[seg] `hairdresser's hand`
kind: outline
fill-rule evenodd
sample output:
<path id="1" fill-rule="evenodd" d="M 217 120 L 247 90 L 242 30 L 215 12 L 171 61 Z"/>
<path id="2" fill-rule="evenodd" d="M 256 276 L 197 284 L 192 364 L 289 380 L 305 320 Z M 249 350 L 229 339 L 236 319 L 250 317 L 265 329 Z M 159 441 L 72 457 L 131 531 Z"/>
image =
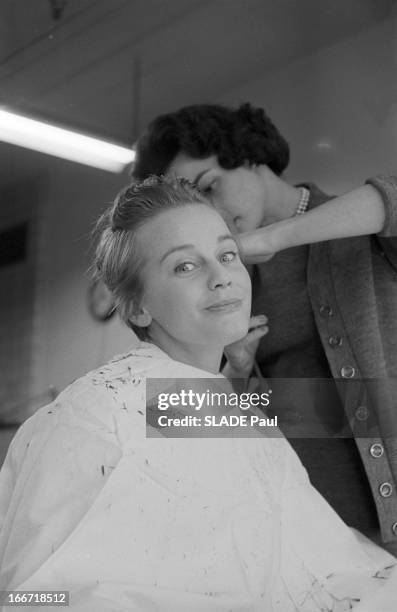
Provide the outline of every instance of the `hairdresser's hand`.
<path id="1" fill-rule="evenodd" d="M 259 228 L 250 232 L 241 233 L 235 236 L 238 244 L 241 258 L 246 265 L 267 262 L 274 256 L 279 249 L 276 246 L 276 231 L 278 224 L 276 223 L 271 225 Z"/>
<path id="2" fill-rule="evenodd" d="M 261 338 L 268 333 L 267 318 L 265 315 L 257 315 L 250 318 L 250 325 L 248 333 L 244 338 L 225 347 L 225 354 L 227 361 L 222 373 L 228 378 L 245 378 L 250 375 L 254 364 L 256 352 Z"/>

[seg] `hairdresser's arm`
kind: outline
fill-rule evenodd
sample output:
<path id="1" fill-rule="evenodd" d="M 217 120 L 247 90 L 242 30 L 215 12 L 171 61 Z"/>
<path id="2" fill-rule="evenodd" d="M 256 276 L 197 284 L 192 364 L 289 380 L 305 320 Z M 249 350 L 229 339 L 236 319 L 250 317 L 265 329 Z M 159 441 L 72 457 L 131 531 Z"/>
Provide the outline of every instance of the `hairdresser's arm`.
<path id="1" fill-rule="evenodd" d="M 390 179 L 391 190 L 389 194 L 379 190 L 387 179 L 379 178 L 380 184 L 376 184 L 376 178 L 373 184 L 368 184 L 330 201 L 302 215 L 298 215 L 251 232 L 239 235 L 240 246 L 245 263 L 257 263 L 270 259 L 274 253 L 295 246 L 340 238 L 379 233 L 383 235 L 396 235 L 397 199 L 397 181 Z"/>

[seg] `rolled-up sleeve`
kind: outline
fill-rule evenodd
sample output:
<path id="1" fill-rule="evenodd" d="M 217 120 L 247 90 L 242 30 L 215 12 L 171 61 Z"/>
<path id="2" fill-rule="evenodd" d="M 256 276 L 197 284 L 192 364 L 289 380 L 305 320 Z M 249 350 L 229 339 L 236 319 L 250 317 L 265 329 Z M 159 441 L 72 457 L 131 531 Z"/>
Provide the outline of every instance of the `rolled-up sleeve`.
<path id="1" fill-rule="evenodd" d="M 367 180 L 366 183 L 371 185 L 377 189 L 381 196 L 385 207 L 385 221 L 383 229 L 377 234 L 382 237 L 397 237 L 397 175 L 378 175 Z"/>

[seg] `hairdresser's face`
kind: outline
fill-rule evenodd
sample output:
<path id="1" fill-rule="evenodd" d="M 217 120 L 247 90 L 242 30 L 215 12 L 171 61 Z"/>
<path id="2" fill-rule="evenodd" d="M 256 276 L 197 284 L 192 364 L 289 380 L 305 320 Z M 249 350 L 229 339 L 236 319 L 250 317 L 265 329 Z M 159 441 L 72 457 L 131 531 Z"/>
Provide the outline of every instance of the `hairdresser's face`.
<path id="1" fill-rule="evenodd" d="M 251 288 L 249 276 L 239 257 L 235 242 L 222 218 L 212 208 L 202 204 L 192 204 L 182 208 L 165 211 L 144 225 L 138 235 L 138 248 L 142 254 L 144 263 L 142 268 L 143 294 L 141 306 L 147 310 L 152 319 L 149 329 L 150 338 L 166 351 L 176 346 L 189 350 L 189 347 L 222 347 L 243 337 L 247 333 L 251 302 Z"/>
<path id="2" fill-rule="evenodd" d="M 220 167 L 216 156 L 212 156 L 205 159 L 194 159 L 183 153 L 179 153 L 168 170 L 168 174 L 186 178 L 199 187 L 199 188 L 212 203 L 225 220 L 232 231 L 243 232 L 251 231 L 275 220 L 272 208 L 272 199 L 268 191 L 265 174 L 258 168 L 253 168 L 242 166 L 231 170 L 227 170 Z"/>

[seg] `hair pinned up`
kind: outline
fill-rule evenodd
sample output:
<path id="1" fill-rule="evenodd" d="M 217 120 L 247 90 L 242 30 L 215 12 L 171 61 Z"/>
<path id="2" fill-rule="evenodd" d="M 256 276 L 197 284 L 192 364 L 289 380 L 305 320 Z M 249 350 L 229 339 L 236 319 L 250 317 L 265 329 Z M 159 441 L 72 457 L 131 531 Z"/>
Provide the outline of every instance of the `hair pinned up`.
<path id="1" fill-rule="evenodd" d="M 114 296 L 120 316 L 135 332 L 141 340 L 146 338 L 145 329 L 132 325 L 130 319 L 131 309 L 139 304 L 143 289 L 143 280 L 140 273 L 143 263 L 142 254 L 138 251 L 136 234 L 143 225 L 164 211 L 185 206 L 189 204 L 201 203 L 211 206 L 204 196 L 185 179 L 170 179 L 152 176 L 144 181 L 131 183 L 118 194 L 114 202 L 100 217 L 94 230 L 96 249 L 92 268 L 94 276 L 102 279 Z"/>

